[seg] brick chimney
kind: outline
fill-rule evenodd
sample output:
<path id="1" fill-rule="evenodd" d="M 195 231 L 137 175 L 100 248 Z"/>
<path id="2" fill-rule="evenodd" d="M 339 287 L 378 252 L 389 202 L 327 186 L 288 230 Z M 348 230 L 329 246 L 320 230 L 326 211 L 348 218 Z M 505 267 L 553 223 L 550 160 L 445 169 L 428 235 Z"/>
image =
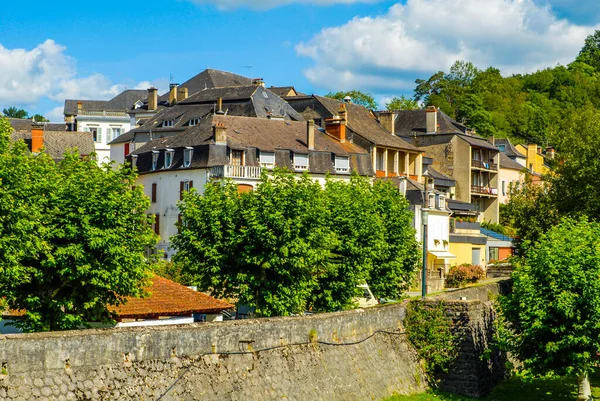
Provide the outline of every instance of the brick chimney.
<path id="1" fill-rule="evenodd" d="M 328 133 L 343 143 L 346 142 L 346 121 L 338 117 L 337 118 L 327 119 L 325 120 L 327 133 Z"/>
<path id="2" fill-rule="evenodd" d="M 148 109 L 149 111 L 153 111 L 157 109 L 158 100 L 157 89 L 153 87 L 149 87 L 151 88 L 148 88 Z"/>
<path id="3" fill-rule="evenodd" d="M 78 113 L 82 112 L 83 108 L 82 102 L 80 101 L 78 101 L 77 104 L 77 111 Z"/>
<path id="4" fill-rule="evenodd" d="M 170 90 L 169 95 L 169 104 L 172 106 L 176 104 L 178 100 L 177 97 L 177 92 L 178 84 L 174 83 L 171 83 L 169 86 Z"/>
<path id="5" fill-rule="evenodd" d="M 309 150 L 314 150 L 315 148 L 315 140 L 314 123 L 314 119 L 313 121 L 312 119 L 307 121 L 307 139 L 306 143 Z"/>
<path id="6" fill-rule="evenodd" d="M 426 132 L 429 133 L 436 133 L 438 130 L 437 114 L 437 110 L 435 106 L 428 106 L 426 109 Z"/>
<path id="7" fill-rule="evenodd" d="M 213 140 L 214 140 L 216 144 L 222 145 L 226 145 L 227 143 L 226 128 L 224 124 L 223 123 L 219 123 L 217 122 L 213 127 Z"/>
<path id="8" fill-rule="evenodd" d="M 222 97 L 218 97 L 217 102 L 216 110 L 215 113 L 220 115 L 224 114 L 223 110 L 222 109 Z"/>
<path id="9" fill-rule="evenodd" d="M 395 120 L 397 116 L 397 113 L 393 111 L 381 111 L 379 114 L 379 120 L 381 125 L 393 135 L 395 135 Z"/>
<path id="10" fill-rule="evenodd" d="M 345 125 L 347 124 L 348 120 L 347 108 L 345 103 L 341 103 L 338 110 L 338 114 L 341 120 L 343 120 Z"/>
<path id="11" fill-rule="evenodd" d="M 44 139 L 44 126 L 42 125 L 32 124 L 31 134 L 32 134 L 31 152 L 36 153 L 40 152 L 41 148 L 43 147 Z"/>
<path id="12" fill-rule="evenodd" d="M 188 97 L 188 88 L 184 87 L 180 87 L 178 88 L 177 97 L 177 102 L 180 102 L 184 100 Z"/>

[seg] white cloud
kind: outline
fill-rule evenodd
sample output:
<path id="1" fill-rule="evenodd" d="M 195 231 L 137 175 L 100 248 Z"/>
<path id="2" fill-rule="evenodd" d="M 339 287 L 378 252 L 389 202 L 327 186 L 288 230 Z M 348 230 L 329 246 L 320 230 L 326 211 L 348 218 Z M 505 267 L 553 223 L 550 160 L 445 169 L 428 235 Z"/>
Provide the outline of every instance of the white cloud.
<path id="1" fill-rule="evenodd" d="M 52 109 L 42 114 L 44 117 L 52 122 L 60 122 L 64 121 L 64 116 L 63 112 L 64 110 L 64 106 L 62 105 L 60 106 L 55 107 Z"/>
<path id="2" fill-rule="evenodd" d="M 314 59 L 315 65 L 304 71 L 307 78 L 315 85 L 329 90 L 356 88 L 384 93 L 414 88 L 414 77 L 427 78 L 430 73 L 440 70 L 447 70 L 455 60 L 467 60 L 483 68 L 492 65 L 501 69 L 503 73 L 526 72 L 572 61 L 583 44 L 585 37 L 599 27 L 576 25 L 556 17 L 549 6 L 537 4 L 532 0 L 407 0 L 406 4 L 397 4 L 391 7 L 386 14 L 373 17 L 356 17 L 344 25 L 324 29 L 309 41 L 296 46 L 297 54 Z"/>
<path id="3" fill-rule="evenodd" d="M 243 7 L 261 10 L 264 10 L 291 4 L 307 4 L 321 6 L 325 6 L 337 4 L 371 3 L 381 2 L 383 0 L 188 0 L 195 4 L 204 5 L 212 5 L 222 10 L 229 10 Z"/>

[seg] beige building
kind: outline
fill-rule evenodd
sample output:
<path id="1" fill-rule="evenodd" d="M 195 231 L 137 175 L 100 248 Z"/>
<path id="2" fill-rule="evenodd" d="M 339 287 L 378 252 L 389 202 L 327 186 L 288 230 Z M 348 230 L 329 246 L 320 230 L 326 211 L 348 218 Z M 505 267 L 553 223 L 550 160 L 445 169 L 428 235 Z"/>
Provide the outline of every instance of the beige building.
<path id="1" fill-rule="evenodd" d="M 500 154 L 499 173 L 498 172 L 499 180 L 499 190 L 498 199 L 500 204 L 508 203 L 509 200 L 510 188 L 514 185 L 524 181 L 525 167 L 513 160 L 509 158 L 506 154 L 501 152 Z"/>
<path id="2" fill-rule="evenodd" d="M 453 178 L 456 182 L 454 198 L 460 201 L 474 204 L 479 214 L 481 220 L 498 222 L 499 204 L 499 182 L 498 175 L 499 153 L 498 148 L 481 137 L 477 136 L 465 126 L 452 119 L 440 110 L 430 106 L 427 110 L 407 110 L 394 112 L 394 126 L 396 134 L 412 140 L 413 144 L 426 152 L 433 160 L 434 169 Z"/>

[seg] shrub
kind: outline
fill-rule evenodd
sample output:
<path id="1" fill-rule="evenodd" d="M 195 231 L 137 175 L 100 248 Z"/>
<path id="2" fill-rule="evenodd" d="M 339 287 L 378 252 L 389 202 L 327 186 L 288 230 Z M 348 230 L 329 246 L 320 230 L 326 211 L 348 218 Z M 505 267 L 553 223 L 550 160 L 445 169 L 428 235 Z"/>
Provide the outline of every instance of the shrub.
<path id="1" fill-rule="evenodd" d="M 460 287 L 470 283 L 475 283 L 483 278 L 484 278 L 485 274 L 483 270 L 480 265 L 462 264 L 464 265 L 454 266 L 450 269 L 448 273 L 445 281 L 446 287 Z"/>

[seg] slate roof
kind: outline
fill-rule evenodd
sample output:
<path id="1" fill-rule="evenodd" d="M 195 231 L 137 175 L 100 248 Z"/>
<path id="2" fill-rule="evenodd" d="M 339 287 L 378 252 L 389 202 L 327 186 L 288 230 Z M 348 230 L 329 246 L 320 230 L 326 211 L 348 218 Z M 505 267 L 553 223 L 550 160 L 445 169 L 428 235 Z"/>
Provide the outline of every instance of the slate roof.
<path id="1" fill-rule="evenodd" d="M 77 115 L 77 103 L 81 101 L 83 110 L 88 111 L 103 111 L 126 112 L 131 109 L 134 103 L 139 100 L 143 100 L 147 98 L 147 90 L 140 90 L 130 89 L 122 92 L 113 98 L 107 101 L 93 100 L 77 100 L 69 99 L 65 100 L 64 113 L 66 115 Z"/>
<path id="2" fill-rule="evenodd" d="M 398 115 L 395 121 L 395 134 L 401 136 L 412 136 L 414 132 L 426 133 L 426 110 L 422 109 L 416 110 L 401 110 L 397 111 Z M 437 133 L 465 134 L 468 130 L 466 126 L 458 122 L 450 117 L 438 108 L 437 113 L 437 120 L 439 127 Z"/>
<path id="3" fill-rule="evenodd" d="M 120 318 L 146 318 L 156 316 L 174 316 L 189 315 L 195 313 L 211 314 L 215 313 L 219 313 L 234 306 L 224 301 L 215 298 L 204 293 L 195 291 L 184 286 L 162 277 L 155 276 L 151 279 L 153 283 L 146 289 L 151 295 L 146 298 L 138 298 L 128 297 L 126 303 L 117 307 L 110 309 Z"/>
<path id="4" fill-rule="evenodd" d="M 427 169 L 428 173 L 432 178 L 437 179 L 451 181 L 455 182 L 454 178 L 450 176 L 440 172 L 434 169 L 433 167 L 429 166 Z"/>
<path id="5" fill-rule="evenodd" d="M 287 86 L 279 87 L 271 86 L 267 89 L 281 97 L 289 96 L 288 95 L 292 90 L 294 94 L 290 96 L 296 96 L 300 95 L 293 86 Z"/>
<path id="6" fill-rule="evenodd" d="M 43 126 L 46 130 L 51 131 L 66 131 L 66 124 L 63 122 L 59 123 L 45 122 L 34 122 L 30 119 L 26 119 L 8 118 L 10 124 L 14 130 L 25 131 L 30 130 L 33 124 L 37 126 Z"/>
<path id="7" fill-rule="evenodd" d="M 491 144 L 484 139 L 480 137 L 472 135 L 460 134 L 459 137 L 469 143 L 470 145 L 487 149 L 499 151 L 497 147 Z"/>
<path id="8" fill-rule="evenodd" d="M 496 146 L 500 145 L 504 145 L 505 147 L 504 151 L 502 152 L 505 153 L 510 159 L 518 157 L 522 158 L 526 158 L 526 156 L 524 155 L 519 151 L 517 149 L 510 141 L 508 138 L 496 138 L 495 141 Z"/>
<path id="9" fill-rule="evenodd" d="M 178 86 L 188 88 L 188 95 L 192 95 L 200 91 L 217 87 L 247 86 L 252 84 L 252 79 L 250 78 L 228 72 L 211 69 L 206 69 Z M 159 97 L 159 100 L 169 100 L 169 91 Z"/>
<path id="10" fill-rule="evenodd" d="M 520 171 L 526 168 L 514 160 L 513 160 L 507 155 L 503 152 L 499 153 L 500 168 L 503 168 L 516 170 Z"/>
<path id="11" fill-rule="evenodd" d="M 56 161 L 64 159 L 64 153 L 68 150 L 76 148 L 80 155 L 88 155 L 95 151 L 93 136 L 91 132 L 48 131 L 47 131 L 44 131 L 44 137 L 43 142 L 44 150 Z M 16 130 L 11 133 L 11 141 L 25 140 L 31 150 L 31 131 Z"/>
<path id="12" fill-rule="evenodd" d="M 408 150 L 419 151 L 419 149 L 404 139 L 397 136 L 393 135 L 380 125 L 377 119 L 373 113 L 365 107 L 352 103 L 347 103 L 334 99 L 313 95 L 310 97 L 289 97 L 285 99 L 302 114 L 306 118 L 329 118 L 338 115 L 339 107 L 342 103 L 346 104 L 347 112 L 347 127 L 357 135 L 376 145 L 403 149 Z M 307 108 L 302 111 L 298 110 L 307 99 L 313 99 L 321 105 L 326 111 L 328 115 L 322 115 L 314 108 Z"/>

